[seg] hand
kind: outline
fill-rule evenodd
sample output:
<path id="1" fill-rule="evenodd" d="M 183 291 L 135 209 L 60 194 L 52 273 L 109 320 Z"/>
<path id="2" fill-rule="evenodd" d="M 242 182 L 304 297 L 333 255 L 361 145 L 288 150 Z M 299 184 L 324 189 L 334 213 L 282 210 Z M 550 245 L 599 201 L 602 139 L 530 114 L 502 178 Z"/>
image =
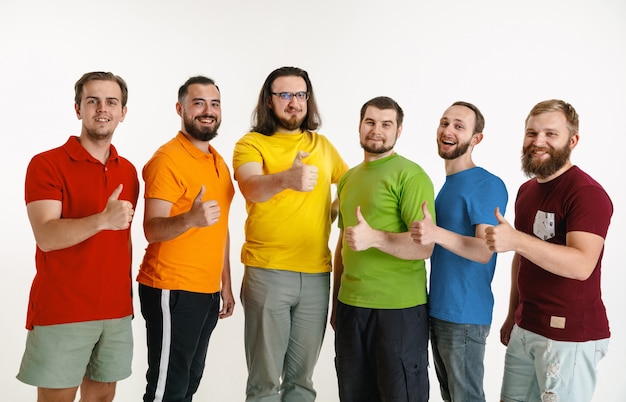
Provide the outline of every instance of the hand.
<path id="1" fill-rule="evenodd" d="M 231 288 L 223 288 L 221 292 L 222 303 L 222 307 L 219 312 L 219 319 L 230 317 L 234 313 L 235 300 L 233 296 Z"/>
<path id="2" fill-rule="evenodd" d="M 437 228 L 427 207 L 428 202 L 424 201 L 422 205 L 422 209 L 424 218 L 420 221 L 415 221 L 410 224 L 409 229 L 412 238 L 414 242 L 420 245 L 427 245 L 435 243 L 435 232 Z"/>
<path id="3" fill-rule="evenodd" d="M 514 250 L 514 237 L 516 236 L 517 232 L 502 215 L 497 207 L 494 212 L 495 215 L 498 222 L 498 226 L 490 226 L 485 229 L 485 239 L 490 251 L 495 252 L 504 252 Z"/>
<path id="4" fill-rule="evenodd" d="M 313 165 L 304 164 L 302 159 L 309 156 L 309 152 L 299 151 L 291 167 L 287 172 L 288 174 L 288 187 L 294 190 L 304 192 L 312 191 L 316 184 L 318 176 L 318 167 Z"/>
<path id="5" fill-rule="evenodd" d="M 515 322 L 514 318 L 511 318 L 507 317 L 500 330 L 500 339 L 501 343 L 505 346 L 508 346 L 509 340 L 510 342 L 510 336 Z"/>
<path id="6" fill-rule="evenodd" d="M 205 191 L 205 186 L 202 185 L 200 191 L 194 200 L 190 210 L 188 212 L 189 221 L 192 226 L 197 227 L 204 227 L 213 225 L 218 222 L 221 214 L 220 208 L 216 200 L 212 200 L 202 201 Z"/>
<path id="7" fill-rule="evenodd" d="M 349 247 L 354 251 L 362 251 L 375 246 L 377 238 L 377 231 L 371 228 L 362 215 L 360 210 L 360 206 L 357 206 L 356 211 L 357 225 L 345 229 L 344 238 Z"/>
<path id="8" fill-rule="evenodd" d="M 118 200 L 123 188 L 123 184 L 120 184 L 109 197 L 106 205 L 102 213 L 105 219 L 107 225 L 107 229 L 112 230 L 123 230 L 129 227 L 134 214 L 133 206 L 129 201 L 123 200 Z"/>

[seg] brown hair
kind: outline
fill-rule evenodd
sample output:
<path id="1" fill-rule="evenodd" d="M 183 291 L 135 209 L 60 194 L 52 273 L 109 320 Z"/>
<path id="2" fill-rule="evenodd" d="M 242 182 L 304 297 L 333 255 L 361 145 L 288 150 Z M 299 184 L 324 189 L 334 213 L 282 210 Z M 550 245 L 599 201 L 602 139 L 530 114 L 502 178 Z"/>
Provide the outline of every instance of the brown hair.
<path id="1" fill-rule="evenodd" d="M 267 136 L 271 136 L 276 132 L 278 125 L 278 121 L 273 111 L 269 106 L 271 101 L 272 91 L 271 87 L 273 83 L 277 78 L 287 76 L 294 76 L 304 78 L 309 96 L 307 103 L 307 114 L 300 127 L 301 131 L 313 131 L 317 129 L 321 126 L 321 118 L 319 114 L 312 85 L 307 72 L 301 68 L 293 67 L 282 67 L 271 72 L 265 81 L 259 95 L 257 105 L 253 113 L 252 119 L 253 123 L 251 131 L 258 132 Z"/>

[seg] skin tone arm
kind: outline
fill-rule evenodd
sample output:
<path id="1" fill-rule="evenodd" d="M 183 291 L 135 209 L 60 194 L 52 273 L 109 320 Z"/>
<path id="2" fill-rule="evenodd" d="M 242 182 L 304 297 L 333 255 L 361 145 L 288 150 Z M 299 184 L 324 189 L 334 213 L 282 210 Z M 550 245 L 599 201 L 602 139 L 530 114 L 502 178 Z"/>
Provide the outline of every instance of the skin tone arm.
<path id="1" fill-rule="evenodd" d="M 80 243 L 103 230 L 123 230 L 129 228 L 134 211 L 130 202 L 118 199 L 123 187 L 121 183 L 110 196 L 103 211 L 99 213 L 82 218 L 73 219 L 67 218 L 61 218 L 62 208 L 62 201 L 52 200 L 43 200 L 31 202 L 27 205 L 27 212 L 38 247 L 45 252 L 67 248 Z"/>
<path id="2" fill-rule="evenodd" d="M 574 231 L 566 233 L 566 245 L 553 244 L 516 230 L 508 223 L 496 208 L 495 215 L 499 222 L 498 226 L 486 228 L 486 242 L 490 249 L 495 252 L 513 251 L 549 272 L 566 278 L 578 280 L 586 280 L 591 274 L 595 268 L 604 244 L 604 239 L 600 236 L 588 232 Z"/>
<path id="3" fill-rule="evenodd" d="M 234 297 L 232 291 L 230 264 L 230 236 L 228 232 L 224 253 L 224 261 L 221 282 L 221 289 L 222 307 L 219 313 L 219 318 L 221 319 L 229 317 L 233 314 L 235 303 Z"/>
<path id="4" fill-rule="evenodd" d="M 358 206 L 356 210 L 357 221 L 357 225 L 345 229 L 345 236 L 346 242 L 353 251 L 362 251 L 374 247 L 381 251 L 401 259 L 408 260 L 416 260 L 429 258 L 431 256 L 434 246 L 433 244 L 425 245 L 416 245 L 411 236 L 410 231 L 399 233 L 385 232 L 371 228 L 362 215 Z"/>
<path id="5" fill-rule="evenodd" d="M 513 258 L 511 272 L 511 283 L 509 301 L 509 307 L 507 316 L 500 330 L 500 339 L 502 344 L 506 346 L 509 342 L 511 332 L 515 323 L 515 314 L 519 301 L 519 297 L 517 283 L 519 268 L 519 255 L 516 253 Z"/>
<path id="6" fill-rule="evenodd" d="M 310 154 L 306 152 L 299 151 L 291 167 L 284 171 L 273 174 L 264 174 L 262 170 L 262 164 L 255 162 L 250 162 L 242 165 L 236 170 L 235 175 L 240 189 L 245 198 L 251 202 L 263 202 L 267 201 L 277 194 L 287 189 L 291 189 L 296 191 L 307 192 L 313 190 L 316 184 L 318 175 L 318 170 L 317 166 L 304 164 L 302 160 Z"/>
<path id="7" fill-rule="evenodd" d="M 330 321 L 332 328 L 335 329 L 336 317 L 336 307 L 338 299 L 338 295 L 341 283 L 341 279 L 344 269 L 342 258 L 342 252 L 344 231 L 341 229 L 339 236 L 334 256 L 333 277 L 332 307 Z"/>
<path id="8" fill-rule="evenodd" d="M 144 228 L 145 237 L 149 243 L 161 242 L 173 239 L 193 227 L 201 227 L 210 226 L 218 222 L 220 215 L 220 208 L 216 200 L 210 200 L 203 202 L 202 198 L 205 192 L 205 187 L 202 186 L 189 211 L 175 216 L 170 216 L 172 206 L 172 202 L 154 198 L 147 198 L 145 201 Z"/>
<path id="9" fill-rule="evenodd" d="M 438 244 L 451 252 L 464 258 L 484 264 L 489 261 L 493 253 L 489 248 L 485 240 L 485 229 L 490 225 L 484 224 L 476 225 L 474 237 L 470 236 L 464 236 L 437 226 L 434 222 L 427 208 L 427 201 L 423 201 L 422 208 L 425 219 L 411 223 L 410 228 L 411 236 L 414 242 L 420 245 Z"/>

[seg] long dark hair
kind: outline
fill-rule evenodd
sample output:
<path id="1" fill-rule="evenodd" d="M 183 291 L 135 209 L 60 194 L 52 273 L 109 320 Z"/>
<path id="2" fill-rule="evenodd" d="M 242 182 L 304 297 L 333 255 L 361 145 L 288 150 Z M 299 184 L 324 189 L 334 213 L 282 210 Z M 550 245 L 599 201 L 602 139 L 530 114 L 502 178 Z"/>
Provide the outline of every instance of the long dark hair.
<path id="1" fill-rule="evenodd" d="M 266 79 L 260 92 L 257 105 L 253 113 L 252 120 L 253 124 L 251 130 L 269 136 L 273 135 L 276 131 L 278 126 L 278 120 L 273 111 L 269 106 L 271 102 L 272 91 L 271 87 L 273 83 L 278 77 L 289 76 L 303 77 L 309 93 L 309 98 L 307 102 L 307 114 L 300 127 L 301 131 L 313 131 L 317 129 L 321 126 L 321 118 L 319 114 L 312 85 L 307 72 L 301 68 L 293 67 L 282 67 L 273 71 Z"/>

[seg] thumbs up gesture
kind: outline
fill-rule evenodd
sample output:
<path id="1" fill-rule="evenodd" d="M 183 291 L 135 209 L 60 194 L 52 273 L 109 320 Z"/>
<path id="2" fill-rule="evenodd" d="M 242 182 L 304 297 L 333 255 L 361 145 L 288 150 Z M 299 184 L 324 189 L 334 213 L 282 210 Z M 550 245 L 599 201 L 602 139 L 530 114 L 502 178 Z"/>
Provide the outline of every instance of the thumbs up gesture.
<path id="1" fill-rule="evenodd" d="M 216 200 L 208 200 L 204 202 L 202 200 L 206 190 L 204 185 L 202 185 L 198 194 L 194 200 L 190 209 L 187 213 L 188 214 L 189 222 L 193 227 L 204 227 L 213 225 L 218 222 L 221 214 L 220 208 Z"/>
<path id="2" fill-rule="evenodd" d="M 497 207 L 494 212 L 496 218 L 498 222 L 498 226 L 490 226 L 485 229 L 485 235 L 486 242 L 492 252 L 504 252 L 514 250 L 514 241 L 515 237 L 518 232 L 512 227 L 499 211 Z"/>
<path id="3" fill-rule="evenodd" d="M 422 203 L 423 219 L 420 221 L 415 221 L 410 224 L 409 229 L 412 238 L 414 242 L 420 245 L 427 245 L 431 244 L 435 242 L 435 236 L 437 228 L 427 207 L 429 202 L 425 201 Z"/>
<path id="4" fill-rule="evenodd" d="M 306 164 L 302 160 L 310 155 L 308 152 L 298 151 L 291 168 L 288 171 L 288 188 L 290 188 L 297 191 L 306 192 L 312 191 L 316 184 L 318 176 L 318 166 Z"/>
<path id="5" fill-rule="evenodd" d="M 134 212 L 132 204 L 128 201 L 124 200 L 118 200 L 123 188 L 123 184 L 120 184 L 109 197 L 106 205 L 102 213 L 102 215 L 105 219 L 109 230 L 123 230 L 129 227 L 133 217 Z"/>
<path id="6" fill-rule="evenodd" d="M 375 246 L 377 239 L 378 231 L 373 230 L 361 214 L 360 206 L 357 206 L 356 213 L 357 224 L 355 226 L 347 227 L 344 233 L 346 242 L 353 251 L 362 251 Z"/>

